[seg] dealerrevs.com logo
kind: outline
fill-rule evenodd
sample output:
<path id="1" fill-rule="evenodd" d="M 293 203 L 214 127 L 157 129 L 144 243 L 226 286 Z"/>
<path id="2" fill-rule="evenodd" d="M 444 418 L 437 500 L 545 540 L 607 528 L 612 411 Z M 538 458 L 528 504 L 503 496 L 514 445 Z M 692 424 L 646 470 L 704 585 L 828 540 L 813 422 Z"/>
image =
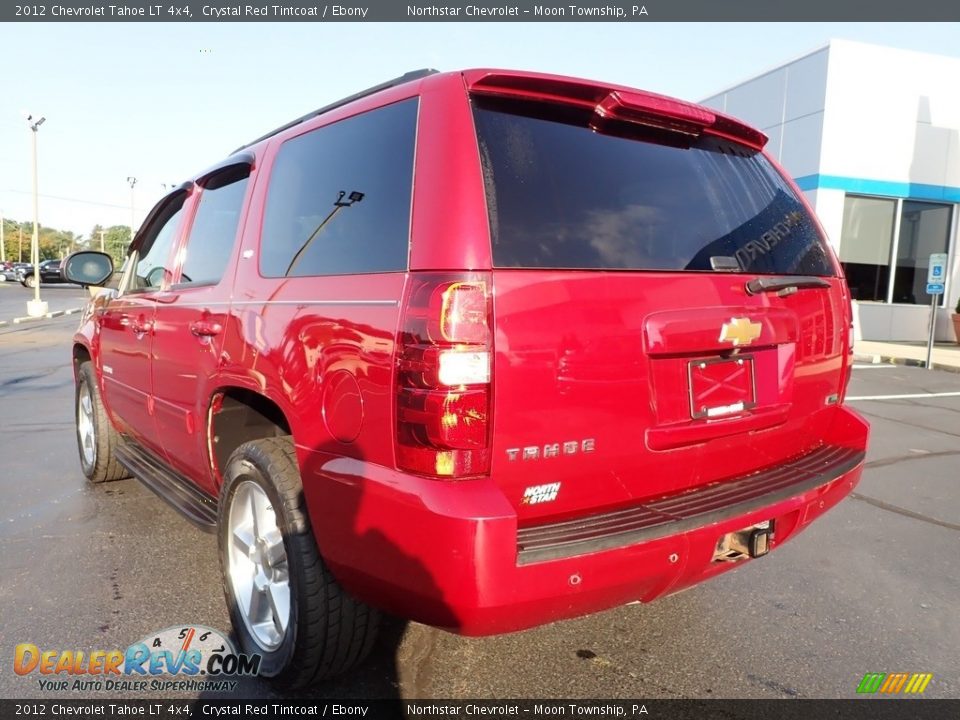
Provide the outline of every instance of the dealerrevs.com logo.
<path id="1" fill-rule="evenodd" d="M 866 673 L 857 688 L 856 692 L 870 694 L 874 693 L 914 695 L 923 693 L 933 677 L 933 673 L 915 673 L 897 672 L 895 673 Z"/>
<path id="2" fill-rule="evenodd" d="M 71 650 L 43 649 L 32 643 L 21 643 L 16 646 L 14 656 L 14 672 L 21 676 L 39 675 L 38 688 L 45 691 L 99 691 L 114 692 L 171 691 L 234 691 L 238 682 L 232 678 L 258 675 L 261 655 L 237 653 L 230 641 L 219 631 L 197 624 L 170 627 L 147 636 L 123 650 Z M 162 679 L 162 676 L 171 676 L 178 679 Z"/>

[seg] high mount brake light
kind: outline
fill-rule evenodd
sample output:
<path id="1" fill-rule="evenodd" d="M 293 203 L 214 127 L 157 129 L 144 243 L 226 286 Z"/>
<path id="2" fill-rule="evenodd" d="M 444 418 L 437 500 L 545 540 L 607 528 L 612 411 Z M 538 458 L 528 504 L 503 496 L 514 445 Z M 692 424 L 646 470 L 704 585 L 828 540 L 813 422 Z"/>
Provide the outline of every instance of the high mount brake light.
<path id="1" fill-rule="evenodd" d="M 410 276 L 397 350 L 396 413 L 397 464 L 400 469 L 438 478 L 457 478 L 489 473 L 492 353 L 490 273 L 447 274 L 443 273 L 417 273 Z"/>
<path id="2" fill-rule="evenodd" d="M 563 105 L 594 113 L 594 124 L 600 127 L 611 121 L 632 123 L 693 137 L 706 134 L 731 140 L 758 150 L 762 149 L 768 140 L 766 135 L 734 118 L 697 105 L 661 95 L 623 88 L 617 89 L 580 80 L 535 74 L 495 70 L 475 70 L 464 73 L 470 93 L 542 103 L 546 105 Z"/>
<path id="3" fill-rule="evenodd" d="M 613 91 L 596 106 L 595 113 L 602 120 L 615 120 L 653 127 L 696 137 L 715 122 L 716 116 L 711 112 L 697 106 L 668 98 L 644 94 Z"/>

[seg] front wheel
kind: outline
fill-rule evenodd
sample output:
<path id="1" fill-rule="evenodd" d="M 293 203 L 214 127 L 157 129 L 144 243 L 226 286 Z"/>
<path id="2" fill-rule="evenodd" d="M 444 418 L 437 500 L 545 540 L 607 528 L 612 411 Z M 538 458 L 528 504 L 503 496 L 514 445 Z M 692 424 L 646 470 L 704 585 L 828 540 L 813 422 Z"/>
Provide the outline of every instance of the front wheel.
<path id="1" fill-rule="evenodd" d="M 26 287 L 33 289 L 36 285 L 35 277 L 31 274 L 24 277 L 22 284 Z"/>
<path id="2" fill-rule="evenodd" d="M 102 402 L 92 363 L 88 361 L 81 364 L 78 369 L 75 397 L 75 412 L 77 440 L 82 470 L 90 482 L 97 483 L 126 478 L 130 475 L 115 458 L 115 450 L 123 440 L 112 426 Z"/>
<path id="3" fill-rule="evenodd" d="M 305 506 L 300 475 L 293 445 L 289 437 L 255 440 L 241 445 L 228 460 L 220 497 L 218 527 L 220 561 L 226 600 L 234 628 L 244 652 L 261 654 L 260 674 L 288 687 L 300 687 L 345 672 L 360 663 L 370 653 L 379 625 L 379 613 L 348 594 L 335 580 L 319 554 Z"/>

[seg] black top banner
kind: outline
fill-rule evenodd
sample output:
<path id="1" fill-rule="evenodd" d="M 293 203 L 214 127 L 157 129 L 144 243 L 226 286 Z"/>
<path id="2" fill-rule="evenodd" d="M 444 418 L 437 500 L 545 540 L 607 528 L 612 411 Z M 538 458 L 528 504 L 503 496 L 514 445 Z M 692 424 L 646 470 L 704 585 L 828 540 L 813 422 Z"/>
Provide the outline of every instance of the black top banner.
<path id="1" fill-rule="evenodd" d="M 383 720 L 395 718 L 443 718 L 447 720 L 475 720 L 485 718 L 564 718 L 568 720 L 646 719 L 655 720 L 886 720 L 956 720 L 960 711 L 960 700 L 927 700 L 919 698 L 908 699 L 812 700 L 604 700 L 597 699 L 563 700 L 510 699 L 364 700 L 238 700 L 0 700 L 0 718 L 22 717 L 143 718 L 166 720 L 177 718 L 237 718 L 247 720 L 272 720 L 276 718 L 330 718 L 334 720 Z"/>
<path id="2" fill-rule="evenodd" d="M 0 9 L 0 21 L 35 22 L 252 22 L 301 21 L 326 22 L 649 22 L 676 21 L 960 21 L 960 3 L 955 0 L 845 0 L 805 0 L 787 3 L 764 0 L 621 0 L 571 2 L 516 0 L 436 1 L 374 0 L 325 3 L 314 0 L 287 0 L 245 3 L 223 0 L 209 4 L 184 0 L 180 2 L 109 2 L 102 0 L 64 0 L 26 4 L 4 4 Z"/>

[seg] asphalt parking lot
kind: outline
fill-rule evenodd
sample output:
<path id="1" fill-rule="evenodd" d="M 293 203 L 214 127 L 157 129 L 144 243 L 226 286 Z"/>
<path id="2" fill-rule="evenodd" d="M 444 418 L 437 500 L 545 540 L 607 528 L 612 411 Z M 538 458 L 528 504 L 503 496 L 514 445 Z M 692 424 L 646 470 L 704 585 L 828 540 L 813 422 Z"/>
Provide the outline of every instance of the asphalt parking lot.
<path id="1" fill-rule="evenodd" d="M 7 281 L 0 284 L 0 328 L 20 324 L 14 321 L 29 322 L 33 320 L 27 320 L 27 302 L 34 299 L 34 290 L 27 288 L 16 282 Z M 51 284 L 41 286 L 40 299 L 47 302 L 49 311 L 54 314 L 76 309 L 82 307 L 90 293 L 77 286 L 70 284 Z"/>
<path id="2" fill-rule="evenodd" d="M 960 471 L 960 396 L 960 374 L 890 366 L 870 366 L 856 369 L 850 390 L 851 402 L 873 425 L 868 467 L 856 492 L 798 538 L 771 555 L 697 587 L 647 606 L 629 605 L 595 616 L 495 638 L 467 639 L 417 625 L 391 625 L 370 664 L 350 676 L 313 689 L 311 697 L 513 698 L 851 698 L 866 672 L 928 672 L 934 675 L 925 696 L 960 698 Z M 198 531 L 133 479 L 91 488 L 85 483 L 76 456 L 69 346 L 77 315 L 0 327 L 0 675 L 0 698 L 85 697 L 84 693 L 40 691 L 36 676 L 20 677 L 11 671 L 14 646 L 27 641 L 46 649 L 121 649 L 155 630 L 189 622 L 229 630 L 219 577 L 214 537 Z M 26 289 L 0 287 L 0 320 L 25 314 Z M 76 307 L 85 296 L 79 288 L 43 288 L 44 299 Z M 272 697 L 270 688 L 254 679 L 241 687 L 242 696 Z M 919 397 L 869 399 L 893 394 Z"/>

